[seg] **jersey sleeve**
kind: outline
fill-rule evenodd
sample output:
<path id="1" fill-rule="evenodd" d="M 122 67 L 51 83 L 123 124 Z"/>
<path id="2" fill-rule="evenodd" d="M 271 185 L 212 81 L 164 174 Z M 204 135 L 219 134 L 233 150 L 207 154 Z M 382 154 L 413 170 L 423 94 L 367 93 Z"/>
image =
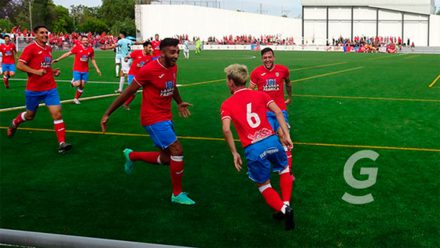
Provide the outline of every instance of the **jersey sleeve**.
<path id="1" fill-rule="evenodd" d="M 270 103 L 274 102 L 274 101 L 267 93 L 263 92 L 261 92 L 262 96 L 261 99 L 264 100 L 264 103 L 266 107 L 268 107 Z"/>
<path id="2" fill-rule="evenodd" d="M 70 51 L 72 54 L 76 54 L 78 50 L 77 47 L 79 46 L 75 45 Z"/>
<path id="3" fill-rule="evenodd" d="M 250 79 L 250 85 L 252 86 L 256 86 L 258 81 L 258 79 L 257 75 L 256 70 L 254 70 L 251 72 Z"/>
<path id="4" fill-rule="evenodd" d="M 137 83 L 138 85 L 142 87 L 146 85 L 147 83 L 151 81 L 152 75 L 151 71 L 149 70 L 145 70 L 146 67 L 144 66 L 139 70 L 135 76 L 133 81 Z"/>
<path id="5" fill-rule="evenodd" d="M 135 59 L 136 57 L 136 51 L 132 51 L 134 52 L 131 52 L 129 56 L 131 59 Z"/>
<path id="6" fill-rule="evenodd" d="M 221 112 L 221 117 L 222 121 L 224 119 L 231 119 L 231 114 L 227 104 L 227 102 L 225 102 L 221 105 L 220 114 Z"/>
<path id="7" fill-rule="evenodd" d="M 23 51 L 19 58 L 19 62 L 20 61 L 26 64 L 29 62 L 33 55 L 32 56 L 32 51 L 31 46 L 27 46 Z"/>

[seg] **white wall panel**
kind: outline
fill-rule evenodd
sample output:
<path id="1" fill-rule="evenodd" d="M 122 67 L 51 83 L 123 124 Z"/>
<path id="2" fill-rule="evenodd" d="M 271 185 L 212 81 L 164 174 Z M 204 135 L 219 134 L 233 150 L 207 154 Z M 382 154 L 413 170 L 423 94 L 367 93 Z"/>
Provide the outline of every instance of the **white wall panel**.
<path id="1" fill-rule="evenodd" d="M 391 21 L 393 22 L 388 21 L 384 22 L 385 21 L 379 21 L 379 33 L 378 31 L 379 36 L 386 37 L 390 37 L 388 36 L 395 37 L 401 37 L 402 33 L 402 26 L 401 21 Z"/>
<path id="2" fill-rule="evenodd" d="M 329 8 L 329 20 L 351 20 L 351 8 Z"/>
<path id="3" fill-rule="evenodd" d="M 368 21 L 354 21 L 353 26 L 353 37 L 358 36 L 375 37 L 376 35 L 376 22 Z"/>
<path id="4" fill-rule="evenodd" d="M 438 15 L 431 15 L 430 18 L 430 46 L 440 46 L 440 16 Z"/>
<path id="5" fill-rule="evenodd" d="M 337 39 L 341 36 L 344 38 L 351 38 L 351 22 L 349 21 L 330 21 L 329 24 L 329 38 L 330 40 L 333 38 Z"/>
<path id="6" fill-rule="evenodd" d="M 425 22 L 413 22 L 409 23 L 405 23 L 404 32 L 404 40 L 402 41 L 407 42 L 408 37 L 410 40 L 410 42 L 414 42 L 416 46 L 427 46 L 427 23 Z"/>
<path id="7" fill-rule="evenodd" d="M 402 17 L 401 13 L 392 12 L 390 11 L 379 10 L 379 20 L 401 20 L 402 18 Z"/>
<path id="8" fill-rule="evenodd" d="M 375 9 L 363 8 L 354 8 L 353 13 L 354 11 L 353 16 L 354 20 L 375 20 L 376 18 L 376 11 Z"/>
<path id="9" fill-rule="evenodd" d="M 304 25 L 304 43 L 306 44 L 310 44 L 325 45 L 326 43 L 326 23 L 323 21 L 306 21 Z"/>
<path id="10" fill-rule="evenodd" d="M 309 7 L 304 9 L 304 19 L 326 19 L 326 8 L 319 8 Z"/>

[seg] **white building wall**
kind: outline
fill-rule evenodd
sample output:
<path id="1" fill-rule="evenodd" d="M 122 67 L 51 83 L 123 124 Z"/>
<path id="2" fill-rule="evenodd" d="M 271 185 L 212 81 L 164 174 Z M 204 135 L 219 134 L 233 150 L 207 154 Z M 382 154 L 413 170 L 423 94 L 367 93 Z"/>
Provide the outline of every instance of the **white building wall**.
<path id="1" fill-rule="evenodd" d="M 162 37 L 171 37 L 178 35 L 186 34 L 190 37 L 199 37 L 203 40 L 207 40 L 209 36 L 214 36 L 218 38 L 228 35 L 250 35 L 258 37 L 261 35 L 281 35 L 281 37 L 294 37 L 296 43 L 301 42 L 301 19 L 296 19 L 254 14 L 211 8 L 195 6 L 179 5 L 136 5 L 141 9 L 139 18 L 142 25 L 139 26 L 141 35 L 144 40 L 153 36 L 157 33 Z"/>
<path id="2" fill-rule="evenodd" d="M 430 46 L 435 46 L 440 47 L 440 16 L 438 15 L 431 15 L 430 18 Z"/>

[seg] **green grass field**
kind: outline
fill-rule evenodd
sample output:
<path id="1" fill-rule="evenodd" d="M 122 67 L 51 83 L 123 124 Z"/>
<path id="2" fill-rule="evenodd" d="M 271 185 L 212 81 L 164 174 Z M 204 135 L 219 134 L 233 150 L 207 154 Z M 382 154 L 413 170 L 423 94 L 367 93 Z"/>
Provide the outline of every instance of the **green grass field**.
<path id="1" fill-rule="evenodd" d="M 245 173 L 235 171 L 229 150 L 222 137 L 219 107 L 230 94 L 225 84 L 223 68 L 232 63 L 246 64 L 251 70 L 261 64 L 258 52 L 242 51 L 234 52 L 206 51 L 199 56 L 192 54 L 190 60 L 179 59 L 178 81 L 183 99 L 193 104 L 191 118 L 183 119 L 175 115 L 175 127 L 184 148 L 185 158 L 184 188 L 198 204 L 190 207 L 170 204 L 171 187 L 168 167 L 138 163 L 131 176 L 124 174 L 122 150 L 127 146 L 135 150 L 155 150 L 153 143 L 141 126 L 139 120 L 140 96 L 133 102 L 131 111 L 120 109 L 111 116 L 107 135 L 100 134 L 100 118 L 115 97 L 83 101 L 81 105 L 63 103 L 63 116 L 68 130 L 67 139 L 75 147 L 66 155 L 57 155 L 57 144 L 50 115 L 45 107 L 41 107 L 35 120 L 23 124 L 12 140 L 6 137 L 6 127 L 21 110 L 5 111 L 1 109 L 24 105 L 25 80 L 11 81 L 12 89 L 0 88 L 0 227 L 11 229 L 175 245 L 202 247 L 440 247 L 440 81 L 428 88 L 440 73 L 440 55 L 351 54 L 307 52 L 277 52 L 276 62 L 288 66 L 292 73 L 294 99 L 288 110 L 295 147 L 293 151 L 296 180 L 293 193 L 297 227 L 293 232 L 284 232 L 283 223 L 272 220 L 272 212 Z M 366 180 L 367 176 L 358 174 L 361 167 L 378 167 L 377 183 L 367 189 L 354 189 L 345 182 L 343 174 L 345 161 L 354 153 L 365 149 L 377 152 L 380 156 L 375 162 L 364 159 L 355 164 L 354 174 L 357 179 Z M 118 86 L 114 73 L 114 53 L 97 51 L 97 62 L 104 74 L 100 78 L 91 67 L 90 80 L 105 83 L 92 82 L 87 85 L 83 97 L 111 94 Z M 373 194 L 374 202 L 363 205 L 349 204 L 340 198 L 346 192 L 356 195 Z M 57 64 L 62 70 L 61 80 L 70 80 L 73 56 Z M 72 99 L 75 94 L 69 83 L 59 81 L 61 100 Z M 278 190 L 278 176 L 273 174 L 272 185 Z M 26 75 L 18 73 L 16 79 L 25 79 Z"/>

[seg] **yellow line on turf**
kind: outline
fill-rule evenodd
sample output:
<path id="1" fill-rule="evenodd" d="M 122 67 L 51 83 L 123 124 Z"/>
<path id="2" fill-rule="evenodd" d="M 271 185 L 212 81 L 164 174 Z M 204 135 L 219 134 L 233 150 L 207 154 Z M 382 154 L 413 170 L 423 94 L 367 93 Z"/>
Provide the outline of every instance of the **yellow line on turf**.
<path id="1" fill-rule="evenodd" d="M 440 73 L 428 87 L 431 88 L 433 87 L 440 78 Z"/>
<path id="2" fill-rule="evenodd" d="M 317 95 L 311 95 L 293 94 L 294 97 L 300 97 L 319 98 L 342 99 L 366 100 L 374 100 L 393 101 L 399 101 L 418 102 L 440 102 L 440 100 L 434 99 L 421 99 L 401 98 L 394 98 L 376 97 L 372 97 L 352 96 L 337 96 Z"/>
<path id="3" fill-rule="evenodd" d="M 374 149 L 393 150 L 414 151 L 429 152 L 439 152 L 440 154 L 440 149 L 432 148 L 425 148 L 403 147 L 382 146 L 362 145 L 340 144 L 323 143 L 305 142 L 293 142 L 297 145 L 314 146 L 332 147 L 353 148 Z M 216 141 L 224 141 L 224 138 L 206 137 L 182 136 L 176 136 L 180 139 L 193 140 Z M 149 137 L 148 134 L 121 133 L 113 132 L 106 132 L 105 136 L 106 135 L 120 136 L 135 137 Z M 96 135 L 105 135 L 101 133 L 103 132 L 97 131 L 75 130 L 66 130 L 67 133 L 91 134 Z M 54 132 L 54 129 L 32 128 L 19 127 L 20 130 L 34 131 L 49 132 Z M 0 129 L 6 129 L 8 128 L 0 125 Z M 234 140 L 237 142 L 240 140 L 236 139 Z"/>
<path id="4" fill-rule="evenodd" d="M 332 72 L 323 74 L 316 75 L 309 77 L 293 80 L 290 82 L 299 82 L 308 80 L 318 78 L 329 76 L 346 72 L 362 69 L 363 67 L 361 66 L 359 67 L 357 67 L 343 70 L 337 71 Z"/>

